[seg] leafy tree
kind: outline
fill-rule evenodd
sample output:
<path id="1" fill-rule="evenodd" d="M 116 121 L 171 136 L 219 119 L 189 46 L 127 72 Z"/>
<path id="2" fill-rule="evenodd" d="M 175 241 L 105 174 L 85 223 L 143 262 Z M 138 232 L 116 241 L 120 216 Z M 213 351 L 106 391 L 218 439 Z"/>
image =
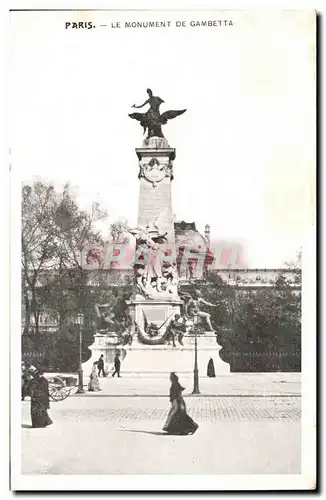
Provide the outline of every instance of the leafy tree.
<path id="1" fill-rule="evenodd" d="M 217 308 L 205 308 L 211 315 L 212 323 L 217 333 L 217 340 L 222 347 L 221 356 L 226 360 L 231 363 L 232 369 L 249 370 L 274 370 L 285 369 L 290 366 L 294 369 L 300 369 L 300 361 L 296 353 L 301 351 L 301 294 L 293 290 L 291 284 L 286 275 L 280 274 L 276 281 L 275 287 L 263 287 L 252 289 L 244 289 L 236 286 L 232 287 L 219 281 L 207 283 L 200 288 L 204 298 L 210 302 L 218 304 Z M 191 294 L 194 290 L 188 285 L 187 290 Z"/>
<path id="2" fill-rule="evenodd" d="M 102 242 L 101 236 L 94 228 L 96 222 L 107 215 L 97 207 L 91 214 L 83 210 L 77 205 L 69 185 L 67 185 L 60 191 L 55 190 L 53 185 L 40 182 L 36 182 L 31 185 L 24 185 L 22 189 L 22 283 L 25 318 L 24 334 L 29 333 L 31 324 L 31 316 L 34 320 L 35 332 L 39 336 L 39 320 L 42 309 L 47 306 L 55 312 L 60 329 L 71 316 L 72 312 L 78 310 L 84 312 L 87 308 L 87 284 L 90 274 L 83 264 L 82 257 L 90 243 L 100 246 Z"/>
<path id="3" fill-rule="evenodd" d="M 110 241 L 113 245 L 117 244 L 124 244 L 128 243 L 129 239 L 129 235 L 127 231 L 128 221 L 126 220 L 119 220 L 110 224 Z M 112 269 L 120 267 L 114 259 L 110 263 L 110 268 Z M 120 251 L 113 246 L 113 252 Z"/>
<path id="4" fill-rule="evenodd" d="M 49 269 L 53 264 L 54 257 L 58 249 L 58 229 L 55 222 L 55 213 L 57 205 L 57 195 L 52 185 L 47 185 L 37 181 L 33 186 L 28 185 L 24 185 L 22 189 L 22 227 L 21 231 L 22 239 L 21 243 L 22 253 L 21 257 L 22 261 L 22 284 L 25 314 L 25 323 L 24 334 L 29 331 L 32 316 L 38 333 L 40 306 L 42 300 L 42 296 L 38 294 L 37 287 L 39 283 L 39 279 L 44 269 Z"/>
<path id="5" fill-rule="evenodd" d="M 113 243 L 124 243 L 128 241 L 128 235 L 126 229 L 128 225 L 128 221 L 126 220 L 119 220 L 110 224 L 110 235 Z"/>

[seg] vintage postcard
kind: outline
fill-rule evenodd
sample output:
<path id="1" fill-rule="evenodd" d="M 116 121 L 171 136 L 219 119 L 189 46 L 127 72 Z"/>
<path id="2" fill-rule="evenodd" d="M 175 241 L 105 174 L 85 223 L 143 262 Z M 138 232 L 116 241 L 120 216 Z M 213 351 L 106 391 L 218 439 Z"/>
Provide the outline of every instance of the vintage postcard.
<path id="1" fill-rule="evenodd" d="M 11 490 L 233 490 L 314 489 L 316 485 L 315 428 L 315 281 L 316 61 L 316 13 L 311 10 L 104 10 L 10 11 L 11 291 Z"/>

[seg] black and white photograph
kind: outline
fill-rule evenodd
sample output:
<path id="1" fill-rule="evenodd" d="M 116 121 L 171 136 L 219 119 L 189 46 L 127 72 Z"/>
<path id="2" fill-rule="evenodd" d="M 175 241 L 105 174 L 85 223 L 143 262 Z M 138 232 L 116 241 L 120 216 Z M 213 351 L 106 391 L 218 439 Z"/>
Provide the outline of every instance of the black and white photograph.
<path id="1" fill-rule="evenodd" d="M 314 305 L 316 153 L 316 13 L 312 10 L 14 10 L 10 11 L 11 317 L 11 489 L 16 490 L 233 490 L 314 489 L 316 481 L 315 450 L 315 403 L 316 338 Z"/>

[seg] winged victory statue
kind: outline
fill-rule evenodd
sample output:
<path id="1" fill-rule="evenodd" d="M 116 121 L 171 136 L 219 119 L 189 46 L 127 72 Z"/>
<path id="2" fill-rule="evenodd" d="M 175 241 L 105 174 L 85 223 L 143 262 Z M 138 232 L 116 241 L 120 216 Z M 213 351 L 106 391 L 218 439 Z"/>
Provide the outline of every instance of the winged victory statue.
<path id="1" fill-rule="evenodd" d="M 128 115 L 133 119 L 139 121 L 144 131 L 144 135 L 147 131 L 147 139 L 154 137 L 164 138 L 162 130 L 162 125 L 164 125 L 170 120 L 184 113 L 187 109 L 179 110 L 170 110 L 165 112 L 161 114 L 159 110 L 160 106 L 164 101 L 159 97 L 153 95 L 152 89 L 147 89 L 148 99 L 142 104 L 138 106 L 133 104 L 132 108 L 141 108 L 148 104 L 150 106 L 149 110 L 145 113 L 133 113 Z"/>

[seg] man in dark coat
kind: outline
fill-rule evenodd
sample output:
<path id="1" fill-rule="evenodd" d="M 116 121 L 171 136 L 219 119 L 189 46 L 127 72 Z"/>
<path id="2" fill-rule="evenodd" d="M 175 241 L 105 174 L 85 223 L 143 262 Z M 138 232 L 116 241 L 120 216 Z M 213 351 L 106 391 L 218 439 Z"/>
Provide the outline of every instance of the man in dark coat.
<path id="1" fill-rule="evenodd" d="M 102 354 L 99 359 L 97 364 L 98 368 L 98 374 L 99 378 L 102 372 L 103 376 L 104 377 L 106 376 L 104 370 L 104 355 Z"/>
<path id="2" fill-rule="evenodd" d="M 113 378 L 117 373 L 118 377 L 120 377 L 121 360 L 120 359 L 120 352 L 117 352 L 115 356 L 114 362 L 114 366 L 115 370 L 112 375 Z"/>

